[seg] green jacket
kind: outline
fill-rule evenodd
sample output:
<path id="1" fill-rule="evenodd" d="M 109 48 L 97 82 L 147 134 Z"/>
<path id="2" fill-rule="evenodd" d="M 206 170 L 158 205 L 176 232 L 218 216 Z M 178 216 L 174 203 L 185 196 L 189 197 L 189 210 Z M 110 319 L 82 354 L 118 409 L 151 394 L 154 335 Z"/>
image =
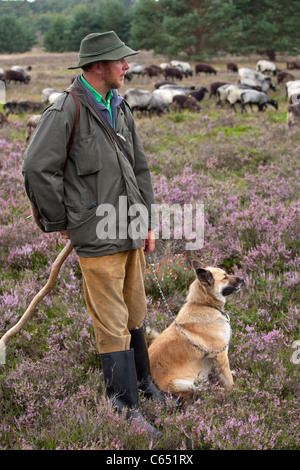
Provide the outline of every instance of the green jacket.
<path id="1" fill-rule="evenodd" d="M 151 211 L 154 199 L 150 173 L 141 141 L 136 128 L 130 108 L 124 100 L 115 92 L 118 101 L 115 131 L 120 134 L 129 159 L 126 158 L 103 126 L 92 104 L 90 97 L 77 79 L 71 87 L 76 94 L 80 105 L 80 117 L 71 149 L 68 156 L 66 150 L 75 121 L 76 109 L 74 100 L 70 93 L 65 92 L 43 112 L 31 142 L 24 155 L 23 172 L 26 192 L 31 202 L 40 212 L 42 225 L 47 233 L 68 229 L 73 247 L 78 255 L 84 257 L 101 256 L 131 249 L 142 247 L 143 238 L 129 235 L 127 229 L 131 223 L 138 220 L 139 211 L 129 215 L 129 208 L 136 208 L 135 204 L 141 204 L 146 208 L 147 228 L 155 228 L 156 222 Z"/>

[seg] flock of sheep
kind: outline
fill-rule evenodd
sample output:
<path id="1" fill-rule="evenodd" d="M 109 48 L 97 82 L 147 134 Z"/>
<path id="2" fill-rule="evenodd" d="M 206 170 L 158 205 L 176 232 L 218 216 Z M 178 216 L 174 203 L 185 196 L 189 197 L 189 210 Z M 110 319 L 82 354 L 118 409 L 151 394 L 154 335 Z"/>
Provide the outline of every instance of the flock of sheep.
<path id="1" fill-rule="evenodd" d="M 287 121 L 288 125 L 300 125 L 300 80 L 296 80 L 290 71 L 292 68 L 300 69 L 300 65 L 297 61 L 287 62 L 287 71 L 279 71 L 274 63 L 266 60 L 259 60 L 256 65 L 256 69 L 246 68 L 238 68 L 237 64 L 230 61 L 227 65 L 227 71 L 237 72 L 238 76 L 237 83 L 217 82 L 211 83 L 209 91 L 206 86 L 198 89 L 193 86 L 182 85 L 174 82 L 177 78 L 181 81 L 183 77 L 193 76 L 193 71 L 197 77 L 200 73 L 217 75 L 217 70 L 208 64 L 196 64 L 194 70 L 188 62 L 173 61 L 156 66 L 144 67 L 134 63 L 130 66 L 128 78 L 130 81 L 135 74 L 140 75 L 157 76 L 162 73 L 165 81 L 155 83 L 155 88 L 152 92 L 138 88 L 130 88 L 125 92 L 124 96 L 134 111 L 136 110 L 145 113 L 153 113 L 162 114 L 171 107 L 176 110 L 187 109 L 194 112 L 200 111 L 199 102 L 204 98 L 205 93 L 209 93 L 209 98 L 216 95 L 218 104 L 228 103 L 236 111 L 237 102 L 241 107 L 241 112 L 246 112 L 246 108 L 257 106 L 258 111 L 264 111 L 269 104 L 278 110 L 278 102 L 270 97 L 267 93 L 271 90 L 275 91 L 276 87 L 270 76 L 277 76 L 277 83 L 285 85 L 288 104 Z M 175 72 L 175 68 L 179 71 L 179 75 Z"/>
<path id="2" fill-rule="evenodd" d="M 269 104 L 278 110 L 278 102 L 270 97 L 268 93 L 276 88 L 271 79 L 277 76 L 277 84 L 285 86 L 287 103 L 287 125 L 292 126 L 300 126 L 300 80 L 296 80 L 290 69 L 300 69 L 300 61 L 287 62 L 286 71 L 279 70 L 273 62 L 262 60 L 257 62 L 256 69 L 246 68 L 240 68 L 233 62 L 227 63 L 227 72 L 237 72 L 237 83 L 217 81 L 211 83 L 209 89 L 205 86 L 198 88 L 193 85 L 184 85 L 179 83 L 185 78 L 196 76 L 203 74 L 217 75 L 217 70 L 209 64 L 201 63 L 195 64 L 194 71 L 188 62 L 174 61 L 168 63 L 146 66 L 136 63 L 131 63 L 126 75 L 126 81 L 130 83 L 132 79 L 139 76 L 160 79 L 164 79 L 155 83 L 153 92 L 142 88 L 128 88 L 123 95 L 131 107 L 133 112 L 137 112 L 151 116 L 152 114 L 161 115 L 168 112 L 170 108 L 178 111 L 187 110 L 198 113 L 201 109 L 199 104 L 204 98 L 207 92 L 209 98 L 216 96 L 218 105 L 228 104 L 236 113 L 238 103 L 242 113 L 246 111 L 248 106 L 253 111 L 255 105 L 258 111 L 264 111 Z M 53 102 L 63 91 L 52 88 L 44 88 L 42 94 L 40 102 L 25 100 L 8 102 L 4 104 L 4 114 L 0 112 L 0 124 L 7 123 L 9 114 L 34 113 L 27 121 L 26 130 L 26 138 L 28 142 L 40 118 L 40 114 L 45 107 Z M 0 79 L 7 85 L 18 82 L 26 84 L 30 82 L 30 67 L 15 66 L 6 71 L 0 68 Z"/>

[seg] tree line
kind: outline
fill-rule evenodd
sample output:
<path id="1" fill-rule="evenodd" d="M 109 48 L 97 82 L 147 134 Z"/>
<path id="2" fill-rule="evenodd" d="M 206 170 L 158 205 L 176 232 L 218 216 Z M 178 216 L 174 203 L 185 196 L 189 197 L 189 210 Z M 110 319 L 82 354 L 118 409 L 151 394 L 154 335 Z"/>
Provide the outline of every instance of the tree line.
<path id="1" fill-rule="evenodd" d="M 38 35 L 42 36 L 45 50 L 51 52 L 77 51 L 82 38 L 91 32 L 113 30 L 128 44 L 137 49 L 153 50 L 157 54 L 161 53 L 171 56 L 180 56 L 193 60 L 200 59 L 222 53 L 228 53 L 245 55 L 257 52 L 274 60 L 276 53 L 285 53 L 297 56 L 300 52 L 300 13 L 298 0 L 222 0 L 54 0 L 36 0 L 30 3 L 24 0 L 12 1 L 0 1 L 0 53 L 24 52 L 31 49 L 36 44 Z"/>

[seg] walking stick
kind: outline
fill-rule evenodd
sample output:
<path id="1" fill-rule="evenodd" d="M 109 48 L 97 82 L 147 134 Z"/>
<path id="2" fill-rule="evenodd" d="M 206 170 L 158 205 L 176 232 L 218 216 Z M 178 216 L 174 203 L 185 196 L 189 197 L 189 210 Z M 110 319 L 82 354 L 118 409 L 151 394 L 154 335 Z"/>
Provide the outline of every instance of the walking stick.
<path id="1" fill-rule="evenodd" d="M 52 265 L 49 277 L 47 282 L 43 288 L 38 292 L 29 305 L 27 309 L 23 315 L 17 323 L 13 327 L 8 330 L 0 340 L 0 364 L 6 364 L 6 347 L 10 339 L 20 331 L 27 323 L 32 317 L 37 306 L 47 294 L 51 291 L 54 286 L 61 267 L 62 265 L 73 249 L 71 242 L 69 240 L 55 260 Z"/>

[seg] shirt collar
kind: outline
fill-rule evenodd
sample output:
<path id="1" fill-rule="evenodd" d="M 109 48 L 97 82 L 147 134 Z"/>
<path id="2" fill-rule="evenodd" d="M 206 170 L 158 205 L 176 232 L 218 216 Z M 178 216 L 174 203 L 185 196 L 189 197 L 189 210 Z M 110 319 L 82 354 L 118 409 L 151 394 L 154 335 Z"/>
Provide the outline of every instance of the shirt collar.
<path id="1" fill-rule="evenodd" d="M 108 107 L 110 106 L 110 102 L 113 97 L 113 92 L 111 89 L 107 94 L 107 101 L 104 100 L 101 94 L 98 93 L 85 79 L 82 74 L 80 77 L 85 86 L 88 88 L 95 98 L 97 102 L 99 102 L 105 106 Z"/>

